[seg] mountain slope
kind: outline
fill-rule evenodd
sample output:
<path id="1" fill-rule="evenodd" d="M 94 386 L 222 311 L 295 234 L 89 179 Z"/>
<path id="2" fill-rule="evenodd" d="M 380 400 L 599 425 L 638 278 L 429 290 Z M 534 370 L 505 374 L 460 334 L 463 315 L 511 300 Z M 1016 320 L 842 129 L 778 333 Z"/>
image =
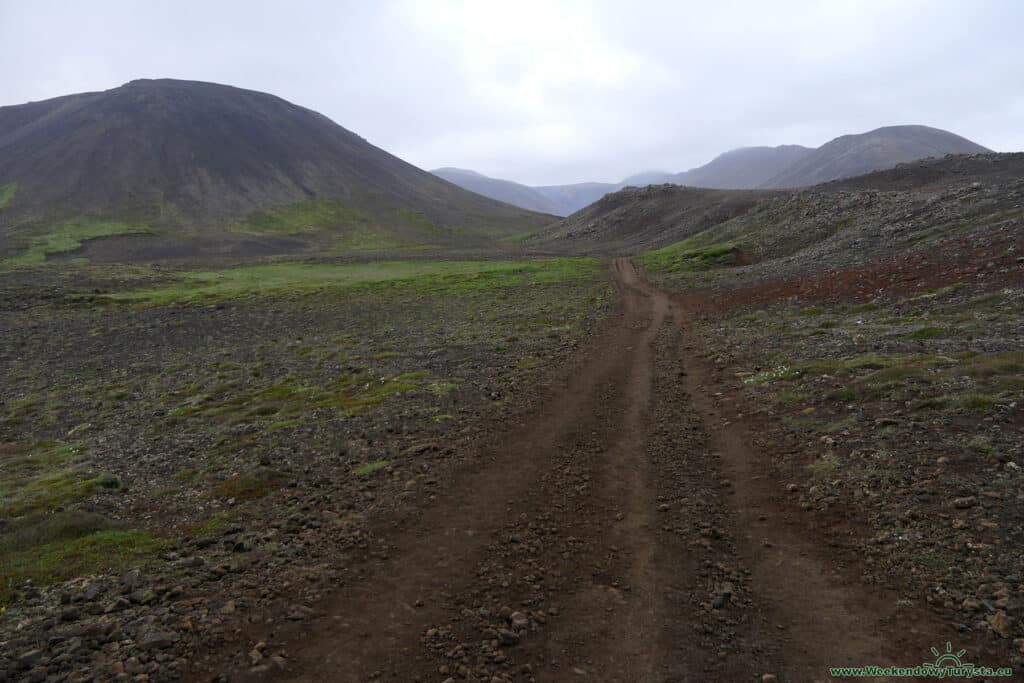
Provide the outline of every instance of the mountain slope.
<path id="1" fill-rule="evenodd" d="M 516 206 L 543 213 L 562 215 L 563 207 L 534 188 L 510 181 L 492 178 L 470 170 L 447 167 L 431 170 L 431 173 L 472 192 Z"/>
<path id="2" fill-rule="evenodd" d="M 861 134 L 841 136 L 823 145 L 763 182 L 760 186 L 768 188 L 802 187 L 890 168 L 902 163 L 949 154 L 972 154 L 992 151 L 971 141 L 947 131 L 918 125 L 884 127 Z"/>
<path id="3" fill-rule="evenodd" d="M 676 174 L 665 182 L 698 187 L 728 189 L 748 189 L 757 188 L 771 178 L 812 153 L 813 149 L 797 145 L 783 145 L 775 147 L 748 147 L 731 150 L 720 155 L 706 165 Z"/>
<path id="4" fill-rule="evenodd" d="M 496 235 L 520 232 L 546 224 L 551 219 L 467 192 L 374 146 L 320 114 L 267 94 L 211 83 L 171 80 L 138 80 L 112 90 L 66 96 L 50 100 L 0 108 L 0 187 L 15 187 L 0 217 L 0 228 L 30 220 L 35 226 L 85 216 L 158 226 L 197 226 L 216 229 L 258 213 L 272 222 L 265 212 L 295 205 L 298 224 L 281 228 L 284 233 L 309 232 L 301 222 L 310 213 L 329 230 L 333 212 L 348 226 L 356 213 L 366 231 L 383 221 L 413 242 L 436 238 L 441 226 L 496 229 Z M 330 211 L 320 210 L 324 201 L 334 202 Z M 274 231 L 274 224 L 258 231 Z"/>
<path id="5" fill-rule="evenodd" d="M 621 188 L 619 184 L 593 182 L 585 182 L 576 184 L 564 185 L 540 186 L 533 188 L 559 207 L 558 215 L 569 215 L 593 203 L 608 193 Z"/>

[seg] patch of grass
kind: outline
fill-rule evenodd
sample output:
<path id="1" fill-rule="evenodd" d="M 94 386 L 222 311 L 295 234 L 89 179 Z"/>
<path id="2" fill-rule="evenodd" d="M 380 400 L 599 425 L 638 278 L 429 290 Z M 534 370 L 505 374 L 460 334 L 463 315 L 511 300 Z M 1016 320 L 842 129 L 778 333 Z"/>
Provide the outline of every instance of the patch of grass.
<path id="1" fill-rule="evenodd" d="M 42 442 L 35 444 L 0 444 L 0 516 L 16 517 L 47 512 L 86 497 L 99 490 L 119 488 L 120 484 L 113 475 L 86 476 L 81 473 L 75 462 L 83 449 L 80 445 L 57 442 Z"/>
<path id="2" fill-rule="evenodd" d="M 246 474 L 236 475 L 222 481 L 213 490 L 214 495 L 225 498 L 233 498 L 238 501 L 253 500 L 263 497 L 281 486 L 280 478 L 274 475 L 261 473 L 257 476 Z"/>
<path id="3" fill-rule="evenodd" d="M 639 258 L 642 265 L 647 269 L 665 272 L 677 272 L 700 271 L 737 265 L 742 255 L 741 247 L 735 243 L 728 242 L 696 247 L 690 238 L 660 249 L 642 254 Z"/>
<path id="4" fill-rule="evenodd" d="M 267 235 L 291 235 L 318 232 L 330 229 L 341 231 L 368 227 L 372 224 L 369 215 L 336 199 L 317 199 L 283 206 L 253 214 L 231 226 L 234 231 L 252 234 Z"/>
<path id="5" fill-rule="evenodd" d="M 834 475 L 838 467 L 838 464 L 835 458 L 827 457 L 823 457 L 815 460 L 806 466 L 807 470 L 817 477 L 825 478 Z"/>
<path id="6" fill-rule="evenodd" d="M 148 227 L 128 225 L 123 223 L 110 222 L 83 221 L 74 223 L 68 223 L 45 234 L 35 236 L 31 238 L 26 252 L 5 261 L 6 265 L 30 265 L 44 263 L 49 256 L 76 250 L 87 240 L 118 235 L 152 233 Z"/>
<path id="7" fill-rule="evenodd" d="M 745 378 L 742 380 L 744 384 L 757 384 L 778 381 L 784 381 L 798 378 L 801 374 L 801 370 L 784 365 L 781 365 L 774 368 L 760 372 Z"/>
<path id="8" fill-rule="evenodd" d="M 178 282 L 156 288 L 132 290 L 106 295 L 107 300 L 152 305 L 165 305 L 175 303 L 207 303 L 225 299 L 271 296 L 292 296 L 345 288 L 354 294 L 396 289 L 412 295 L 470 292 L 519 285 L 543 284 L 596 277 L 601 270 L 600 261 L 587 258 L 564 258 L 526 261 L 399 261 L 352 264 L 280 263 L 204 272 L 178 272 Z"/>
<path id="9" fill-rule="evenodd" d="M 814 317 L 824 315 L 825 311 L 822 307 L 818 306 L 814 306 L 802 310 L 799 315 L 803 317 Z"/>
<path id="10" fill-rule="evenodd" d="M 14 182 L 0 185 L 0 209 L 4 209 L 13 199 L 17 191 L 18 184 Z"/>
<path id="11" fill-rule="evenodd" d="M 980 393 L 969 393 L 959 396 L 956 400 L 954 405 L 961 411 L 971 413 L 984 413 L 989 412 L 995 407 L 996 403 L 995 397 Z"/>
<path id="12" fill-rule="evenodd" d="M 142 530 L 128 530 L 106 529 L 79 534 L 89 528 L 87 524 L 84 528 L 72 528 L 56 526 L 49 533 L 58 536 L 53 540 L 40 543 L 6 543 L 0 555 L 0 605 L 9 603 L 15 585 L 30 579 L 36 585 L 46 585 L 76 577 L 118 568 L 152 558 L 169 543 Z"/>
<path id="13" fill-rule="evenodd" d="M 369 476 L 388 465 L 390 461 L 384 460 L 378 460 L 360 466 L 354 469 L 353 474 L 359 477 L 364 477 Z"/>
<path id="14" fill-rule="evenodd" d="M 921 340 L 931 339 L 941 337 L 946 335 L 947 331 L 943 328 L 932 326 L 919 328 L 904 335 L 904 337 L 908 339 Z"/>

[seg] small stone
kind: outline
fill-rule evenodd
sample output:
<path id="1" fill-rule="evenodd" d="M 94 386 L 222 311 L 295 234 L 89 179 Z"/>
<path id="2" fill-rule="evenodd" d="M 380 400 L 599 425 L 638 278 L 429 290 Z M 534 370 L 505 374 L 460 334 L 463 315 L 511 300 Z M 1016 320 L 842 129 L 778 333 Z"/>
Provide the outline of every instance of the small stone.
<path id="1" fill-rule="evenodd" d="M 36 664 L 42 658 L 42 650 L 38 649 L 33 649 L 24 653 L 18 657 L 18 661 L 21 666 L 25 668 L 29 668 Z"/>
<path id="2" fill-rule="evenodd" d="M 777 683 L 778 679 L 777 676 L 771 673 L 766 673 L 761 676 L 762 683 Z"/>
<path id="3" fill-rule="evenodd" d="M 513 646 L 519 643 L 520 639 L 518 635 L 513 631 L 506 629 L 498 629 L 498 640 L 500 644 L 508 646 Z"/>
<path id="4" fill-rule="evenodd" d="M 233 614 L 236 610 L 236 605 L 234 600 L 230 600 L 225 603 L 225 605 L 220 609 L 220 613 L 226 615 Z"/>
<path id="5" fill-rule="evenodd" d="M 953 506 L 958 509 L 965 509 L 970 508 L 976 505 L 976 498 L 972 496 L 963 497 L 957 498 L 953 500 Z"/>
<path id="6" fill-rule="evenodd" d="M 529 618 L 521 612 L 515 612 L 510 615 L 509 620 L 513 628 L 520 629 L 527 627 L 529 623 Z"/>
<path id="7" fill-rule="evenodd" d="M 173 644 L 175 637 L 170 633 L 157 628 L 150 628 L 142 633 L 138 643 L 144 648 L 151 649 L 160 649 L 168 647 Z"/>
<path id="8" fill-rule="evenodd" d="M 987 621 L 991 629 L 1004 638 L 1009 637 L 1013 623 L 1013 619 L 1003 612 L 997 612 L 987 617 Z"/>

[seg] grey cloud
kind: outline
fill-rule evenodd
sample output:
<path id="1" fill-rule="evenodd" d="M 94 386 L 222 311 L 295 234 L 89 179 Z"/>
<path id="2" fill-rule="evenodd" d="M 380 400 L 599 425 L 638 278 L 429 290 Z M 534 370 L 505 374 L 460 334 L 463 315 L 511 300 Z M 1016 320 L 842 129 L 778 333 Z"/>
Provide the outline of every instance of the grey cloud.
<path id="1" fill-rule="evenodd" d="M 945 128 L 1000 151 L 1024 150 L 1024 52 L 1019 39 L 1024 6 L 1017 2 L 653 2 L 345 2 L 341 3 L 19 2 L 0 0 L 0 63 L 5 65 L 0 104 L 12 104 L 74 92 L 110 88 L 137 77 L 173 77 L 215 81 L 271 92 L 321 112 L 378 145 L 422 167 L 459 166 L 531 184 L 618 179 L 644 169 L 682 170 L 704 163 L 719 152 L 743 145 L 792 143 L 816 146 L 835 136 L 891 124 L 918 123 Z"/>

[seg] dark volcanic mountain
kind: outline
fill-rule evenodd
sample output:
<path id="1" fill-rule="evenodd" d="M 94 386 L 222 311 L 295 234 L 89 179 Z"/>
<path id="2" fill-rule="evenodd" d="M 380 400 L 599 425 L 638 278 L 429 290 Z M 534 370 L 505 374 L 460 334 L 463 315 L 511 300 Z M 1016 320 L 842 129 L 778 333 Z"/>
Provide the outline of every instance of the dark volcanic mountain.
<path id="1" fill-rule="evenodd" d="M 764 146 L 739 148 L 723 153 L 707 164 L 675 175 L 665 182 L 697 187 L 728 189 L 750 189 L 759 187 L 768 180 L 812 153 L 813 149 L 797 145 L 783 145 L 775 147 Z"/>
<path id="2" fill-rule="evenodd" d="M 947 131 L 920 125 L 882 127 L 862 134 L 841 136 L 810 152 L 791 165 L 762 183 L 761 187 L 772 188 L 803 187 L 891 168 L 898 164 L 930 157 L 940 157 L 949 154 L 970 154 L 991 152 L 987 148 Z"/>
<path id="3" fill-rule="evenodd" d="M 543 213 L 559 215 L 566 215 L 563 211 L 564 207 L 547 197 L 535 188 L 510 181 L 492 178 L 470 170 L 449 167 L 431 170 L 431 173 L 472 192 L 516 206 Z"/>
<path id="4" fill-rule="evenodd" d="M 532 227 L 546 223 L 544 217 L 467 192 L 376 147 L 322 115 L 272 95 L 211 83 L 170 80 L 138 80 L 108 91 L 77 94 L 44 101 L 0 108 L 0 187 L 17 187 L 5 210 L 5 218 L 21 215 L 118 217 L 127 215 L 150 224 L 218 225 L 224 221 L 274 207 L 330 198 L 358 207 L 414 210 L 436 224 L 467 226 L 480 224 Z"/>

